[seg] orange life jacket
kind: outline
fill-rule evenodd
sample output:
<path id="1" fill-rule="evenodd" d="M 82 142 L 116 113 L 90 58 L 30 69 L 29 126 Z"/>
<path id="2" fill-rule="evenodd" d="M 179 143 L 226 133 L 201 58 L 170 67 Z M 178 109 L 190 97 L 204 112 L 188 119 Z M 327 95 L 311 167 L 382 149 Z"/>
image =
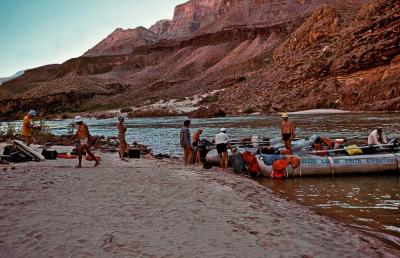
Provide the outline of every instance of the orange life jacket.
<path id="1" fill-rule="evenodd" d="M 288 163 L 286 160 L 282 159 L 283 160 L 278 160 L 274 161 L 272 167 L 273 165 L 273 171 L 271 175 L 273 179 L 279 179 L 284 177 L 285 176 L 285 172 L 287 165 L 288 167 Z"/>
<path id="2" fill-rule="evenodd" d="M 247 152 L 243 152 L 241 155 L 246 164 L 248 168 L 248 172 L 251 174 L 257 174 L 260 170 L 257 159 L 253 153 Z"/>

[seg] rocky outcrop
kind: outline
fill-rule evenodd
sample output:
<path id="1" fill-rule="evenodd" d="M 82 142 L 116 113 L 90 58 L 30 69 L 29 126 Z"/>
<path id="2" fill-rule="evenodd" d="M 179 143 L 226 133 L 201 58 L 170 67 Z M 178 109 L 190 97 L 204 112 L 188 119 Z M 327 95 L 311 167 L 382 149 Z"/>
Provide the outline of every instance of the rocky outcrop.
<path id="1" fill-rule="evenodd" d="M 124 30 L 120 28 L 117 29 L 113 32 L 106 38 L 99 43 L 94 47 L 86 52 L 83 56 L 93 56 L 112 55 L 127 54 L 131 52 L 133 48 L 140 46 L 146 45 L 153 44 L 158 41 L 157 35 L 153 32 L 143 27 L 139 27 L 135 29 L 130 29 Z"/>
<path id="2" fill-rule="evenodd" d="M 261 110 L 265 106 L 270 106 L 273 111 L 294 110 L 316 108 L 339 108 L 351 110 L 373 110 L 388 111 L 399 110 L 398 102 L 400 93 L 395 86 L 399 80 L 399 71 L 397 67 L 397 57 L 400 53 L 398 33 L 400 29 L 400 5 L 395 1 L 374 0 L 369 2 L 356 13 L 349 12 L 345 15 L 325 6 L 317 10 L 278 47 L 274 50 L 273 61 L 263 70 L 253 74 L 248 81 L 221 97 L 224 101 L 223 105 L 233 107 L 234 99 L 241 99 L 241 103 L 251 102 L 260 103 L 257 108 Z M 250 89 L 251 94 L 245 94 Z"/>
<path id="3" fill-rule="evenodd" d="M 148 29 L 158 36 L 166 34 L 168 31 L 172 22 L 173 21 L 165 19 L 157 22 Z"/>
<path id="4" fill-rule="evenodd" d="M 51 114 L 60 113 L 79 110 L 85 102 L 93 98 L 96 94 L 90 93 L 69 92 L 67 93 L 53 94 L 40 97 L 21 98 L 0 100 L 0 117 L 11 120 L 21 118 L 27 111 L 31 109 L 35 109 L 39 111 L 41 115 L 47 114 Z"/>
<path id="5" fill-rule="evenodd" d="M 201 107 L 196 110 L 189 113 L 188 116 L 191 118 L 205 118 L 220 117 L 224 117 L 226 116 L 226 112 L 220 107 L 216 104 L 212 104 L 208 107 Z"/>
<path id="6" fill-rule="evenodd" d="M 176 7 L 172 21 L 168 29 L 165 33 L 160 34 L 161 37 L 168 38 L 188 37 L 194 33 L 199 33 L 212 32 L 234 27 L 254 27 L 269 26 L 281 23 L 293 21 L 305 15 L 309 14 L 314 10 L 323 4 L 327 3 L 334 7 L 339 7 L 352 5 L 352 8 L 355 8 L 365 1 L 359 0 L 285 0 L 278 1 L 258 0 L 191 0 Z"/>
<path id="7" fill-rule="evenodd" d="M 29 70 L 23 75 L 1 86 L 0 98 L 3 102 L 3 113 L 16 111 L 23 107 L 14 100 L 34 98 L 37 102 L 49 95 L 66 94 L 72 91 L 89 96 L 84 102 L 77 102 L 81 109 L 112 108 L 153 103 L 160 100 L 179 99 L 223 89 L 218 97 L 208 99 L 207 104 L 215 103 L 228 113 L 237 113 L 250 108 L 255 111 L 272 112 L 318 108 L 340 108 L 352 110 L 399 110 L 399 49 L 400 7 L 395 0 L 372 0 L 362 7 L 357 6 L 365 0 L 343 0 L 325 1 L 330 5 L 319 5 L 322 1 L 213 1 L 190 1 L 179 7 L 173 21 L 160 22 L 146 32 L 160 39 L 150 43 L 137 45 L 118 39 L 108 39 L 91 54 L 72 59 L 60 65 L 53 65 Z M 187 25 L 191 19 L 200 22 L 195 29 Z M 115 51 L 114 44 L 121 46 L 122 52 Z M 178 38 L 164 36 L 174 34 L 183 36 Z M 271 12 L 275 9 L 282 8 L 281 13 Z M 4 105 L 8 101 L 15 104 Z M 54 112 L 54 108 L 45 112 Z M 257 16 L 261 12 L 264 16 Z"/>

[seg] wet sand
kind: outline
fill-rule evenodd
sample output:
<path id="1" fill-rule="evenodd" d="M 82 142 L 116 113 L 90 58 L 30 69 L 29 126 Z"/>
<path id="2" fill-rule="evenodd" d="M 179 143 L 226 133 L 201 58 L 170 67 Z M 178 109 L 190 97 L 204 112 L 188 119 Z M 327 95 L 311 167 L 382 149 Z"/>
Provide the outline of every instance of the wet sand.
<path id="1" fill-rule="evenodd" d="M 398 257 L 400 252 L 388 249 L 380 242 L 358 231 L 319 215 L 304 207 L 276 196 L 268 189 L 247 178 L 221 172 L 215 169 L 203 170 L 198 167 L 185 167 L 176 161 L 141 159 L 127 163 L 119 161 L 116 154 L 100 153 L 103 159 L 101 167 L 92 168 L 93 162 L 83 162 L 84 168 L 78 170 L 73 168 L 77 160 L 62 160 L 17 164 L 15 170 L 3 165 L 0 170 L 0 257 L 383 257 Z"/>

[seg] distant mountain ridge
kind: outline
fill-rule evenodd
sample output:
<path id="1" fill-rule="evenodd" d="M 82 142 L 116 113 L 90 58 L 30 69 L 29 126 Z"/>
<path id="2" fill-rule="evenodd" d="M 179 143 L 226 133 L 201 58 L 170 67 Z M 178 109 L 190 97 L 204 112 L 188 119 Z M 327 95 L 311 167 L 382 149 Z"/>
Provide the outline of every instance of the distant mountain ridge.
<path id="1" fill-rule="evenodd" d="M 18 116 L 18 112 L 34 106 L 43 114 L 96 109 L 111 109 L 128 106 L 142 106 L 162 100 L 183 99 L 219 90 L 217 94 L 200 102 L 204 105 L 215 103 L 231 114 L 241 114 L 248 110 L 264 112 L 276 112 L 320 108 L 337 108 L 351 110 L 364 110 L 385 111 L 400 110 L 400 50 L 398 40 L 400 21 L 400 6 L 397 0 L 228 0 L 192 0 L 176 7 L 173 20 L 161 20 L 148 29 L 141 27 L 125 30 L 119 28 L 82 56 L 71 59 L 60 65 L 50 65 L 27 70 L 24 75 L 3 84 L 0 93 L 0 116 Z"/>
<path id="2" fill-rule="evenodd" d="M 84 54 L 84 56 L 116 55 L 129 53 L 133 48 L 141 46 L 154 44 L 162 40 L 176 40 L 188 38 L 198 34 L 214 32 L 235 27 L 260 27 L 271 26 L 282 23 L 293 21 L 306 14 L 310 13 L 318 7 L 325 3 L 329 3 L 332 6 L 358 6 L 363 0 L 283 0 L 279 1 L 263 0 L 192 0 L 176 6 L 172 20 L 165 19 L 157 22 L 148 29 L 141 27 L 134 29 L 117 29 L 105 39 Z"/>
<path id="3" fill-rule="evenodd" d="M 24 71 L 19 71 L 13 75 L 9 77 L 0 78 L 0 85 L 6 82 L 16 78 L 24 74 L 25 71 L 23 70 Z"/>

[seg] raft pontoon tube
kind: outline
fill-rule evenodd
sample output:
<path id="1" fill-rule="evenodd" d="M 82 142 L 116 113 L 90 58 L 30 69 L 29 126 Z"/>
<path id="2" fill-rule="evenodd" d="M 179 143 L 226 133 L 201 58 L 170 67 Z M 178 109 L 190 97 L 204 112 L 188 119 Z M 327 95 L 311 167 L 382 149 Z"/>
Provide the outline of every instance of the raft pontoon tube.
<path id="1" fill-rule="evenodd" d="M 330 156 L 324 157 L 313 155 L 308 155 L 300 157 L 295 157 L 300 158 L 301 162 L 299 168 L 293 169 L 289 164 L 286 170 L 286 177 L 318 176 L 327 175 L 333 176 L 334 175 L 344 175 L 367 174 L 398 173 L 400 172 L 400 153 L 392 153 L 388 154 L 374 154 L 366 155 L 344 156 Z M 262 155 L 257 155 L 258 163 L 261 171 L 264 176 L 270 177 L 272 173 L 272 166 L 265 164 L 264 159 L 268 159 L 270 155 L 260 154 Z"/>

